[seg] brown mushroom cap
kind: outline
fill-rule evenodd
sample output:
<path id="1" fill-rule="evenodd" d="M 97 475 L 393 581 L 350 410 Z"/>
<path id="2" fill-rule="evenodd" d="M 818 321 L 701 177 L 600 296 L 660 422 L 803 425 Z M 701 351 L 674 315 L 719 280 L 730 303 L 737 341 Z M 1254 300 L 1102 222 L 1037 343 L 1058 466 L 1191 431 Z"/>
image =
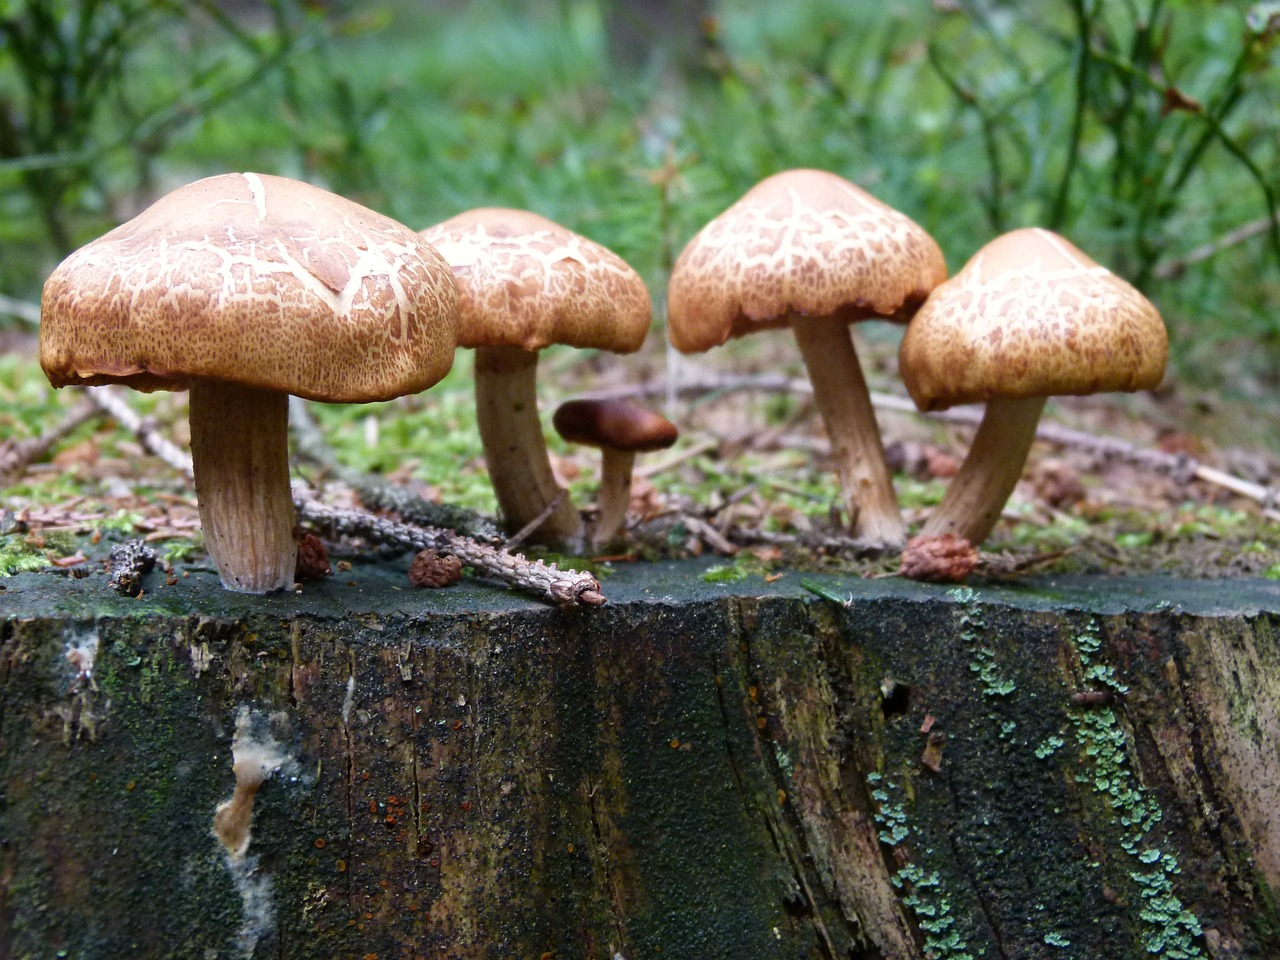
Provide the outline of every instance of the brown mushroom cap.
<path id="1" fill-rule="evenodd" d="M 999 397 L 1014 398 L 1155 388 L 1163 377 L 1168 351 L 1167 333 L 1157 309 L 1130 284 L 1096 263 L 1060 236 L 1044 229 L 1028 228 L 1005 234 L 988 243 L 951 279 L 937 288 L 909 325 L 901 346 L 900 369 L 911 397 L 922 411 Z"/>
<path id="2" fill-rule="evenodd" d="M 529 211 L 500 208 L 480 208 L 466 212 L 420 232 L 422 237 L 436 248 L 452 266 L 458 284 L 460 309 L 459 347 L 512 346 L 535 352 L 554 343 L 619 352 L 639 350 L 648 329 L 652 311 L 649 293 L 641 277 L 623 260 L 607 248 Z"/>
<path id="3" fill-rule="evenodd" d="M 633 452 L 643 452 L 670 447 L 678 437 L 678 430 L 669 420 L 650 410 L 619 400 L 598 400 L 582 399 L 568 401 L 560 405 L 553 416 L 553 425 L 559 435 L 567 442 Z"/>
<path id="4" fill-rule="evenodd" d="M 674 346 L 685 353 L 702 351 L 757 330 L 788 325 L 792 313 L 820 317 L 838 315 L 850 321 L 871 318 L 907 320 L 947 273 L 941 249 L 919 225 L 841 177 L 820 170 L 791 170 L 766 178 L 700 231 L 684 249 L 674 265 L 668 292 L 669 335 Z"/>
<path id="5" fill-rule="evenodd" d="M 284 178 L 247 173 L 211 177 L 171 191 L 138 216 L 69 255 L 49 277 L 42 292 L 41 364 L 53 385 L 120 383 L 145 391 L 181 388 L 195 377 L 334 402 L 376 401 L 423 390 L 448 373 L 454 350 L 457 294 L 452 274 L 444 260 L 413 231 L 391 219 L 314 186 Z"/>

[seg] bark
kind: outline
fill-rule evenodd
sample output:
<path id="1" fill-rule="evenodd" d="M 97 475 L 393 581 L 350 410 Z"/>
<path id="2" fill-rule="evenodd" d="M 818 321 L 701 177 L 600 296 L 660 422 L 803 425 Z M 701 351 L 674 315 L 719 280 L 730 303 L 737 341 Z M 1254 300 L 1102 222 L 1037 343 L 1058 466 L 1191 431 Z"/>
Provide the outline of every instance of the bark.
<path id="1" fill-rule="evenodd" d="M 141 600 L 118 596 L 99 574 L 73 581 L 33 573 L 10 579 L 0 597 L 0 957 L 150 957 L 769 958 L 1024 958 L 1266 957 L 1280 955 L 1280 921 L 1272 892 L 1280 880 L 1280 590 L 1267 582 L 1039 581 L 1015 590 L 814 577 L 845 606 L 801 590 L 797 574 L 730 585 L 702 582 L 699 568 L 672 564 L 623 570 L 605 582 L 609 605 L 566 613 L 482 586 L 403 591 L 403 573 L 369 565 L 280 597 L 226 594 L 209 571 L 149 584 Z"/>

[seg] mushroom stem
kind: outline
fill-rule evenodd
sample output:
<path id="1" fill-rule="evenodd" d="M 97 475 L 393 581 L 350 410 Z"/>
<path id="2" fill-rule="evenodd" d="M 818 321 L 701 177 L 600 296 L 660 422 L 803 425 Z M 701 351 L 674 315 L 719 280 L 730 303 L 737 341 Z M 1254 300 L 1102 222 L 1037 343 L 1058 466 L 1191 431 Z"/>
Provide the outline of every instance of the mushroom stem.
<path id="1" fill-rule="evenodd" d="M 598 516 L 592 534 L 592 542 L 597 545 L 607 543 L 619 534 L 625 523 L 627 509 L 630 504 L 633 468 L 636 457 L 636 452 L 603 447 L 602 452 L 600 488 L 597 497 Z"/>
<path id="2" fill-rule="evenodd" d="M 208 380 L 194 380 L 190 385 L 190 433 L 196 491 L 205 543 L 227 589 L 250 593 L 266 593 L 290 587 L 294 581 L 297 549 L 294 537 L 295 517 L 289 478 L 287 438 L 287 395 Z"/>
<path id="3" fill-rule="evenodd" d="M 900 514 L 876 419 L 847 322 L 839 318 L 791 315 L 791 326 L 807 369 L 817 405 L 829 434 L 843 498 L 850 513 L 850 532 L 870 546 L 898 550 L 905 541 L 906 528 Z"/>
<path id="4" fill-rule="evenodd" d="M 973 547 L 983 542 L 991 532 L 1022 473 L 1047 398 L 1040 396 L 1023 398 L 993 398 L 987 402 L 981 423 L 959 472 L 950 482 L 943 498 L 922 527 L 922 535 L 932 537 L 950 533 L 968 540 Z"/>
<path id="5" fill-rule="evenodd" d="M 537 352 L 506 346 L 481 346 L 476 348 L 475 373 L 477 419 L 487 467 L 504 523 L 509 530 L 519 530 L 542 513 L 561 491 L 552 471 L 538 413 L 536 390 Z M 535 540 L 577 549 L 582 543 L 583 525 L 579 513 L 566 494 L 558 508 L 551 513 L 534 534 Z"/>

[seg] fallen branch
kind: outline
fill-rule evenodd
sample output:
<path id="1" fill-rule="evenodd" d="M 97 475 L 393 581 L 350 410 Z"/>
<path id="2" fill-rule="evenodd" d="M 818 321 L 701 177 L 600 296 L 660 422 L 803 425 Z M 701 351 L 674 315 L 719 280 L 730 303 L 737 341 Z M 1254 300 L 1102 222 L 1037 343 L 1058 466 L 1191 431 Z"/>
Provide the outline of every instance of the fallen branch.
<path id="1" fill-rule="evenodd" d="M 1193 249 L 1183 256 L 1164 261 L 1156 265 L 1153 272 L 1155 277 L 1162 279 L 1172 279 L 1181 275 L 1188 267 L 1212 258 L 1223 251 L 1267 232 L 1272 227 L 1273 217 L 1263 217 L 1240 226 L 1207 243 Z"/>
<path id="2" fill-rule="evenodd" d="M 482 576 L 494 578 L 547 599 L 566 609 L 579 605 L 598 606 L 605 602 L 599 583 L 592 575 L 571 570 L 561 570 L 554 564 L 528 560 L 522 554 L 514 554 L 458 535 L 452 531 L 392 521 L 363 512 L 333 507 L 308 497 L 295 497 L 295 505 L 302 522 L 326 526 L 339 535 L 356 536 L 417 551 L 428 549 L 455 557 Z"/>
<path id="3" fill-rule="evenodd" d="M 39 436 L 23 439 L 6 439 L 0 442 L 0 487 L 9 485 L 21 475 L 27 466 L 45 456 L 56 444 L 83 424 L 101 415 L 98 407 L 92 403 L 85 402 L 75 406 L 54 426 Z"/>
<path id="4" fill-rule="evenodd" d="M 84 388 L 86 395 L 103 411 L 134 436 L 145 449 L 188 478 L 194 478 L 194 471 L 190 455 L 184 451 L 157 430 L 152 419 L 143 417 L 129 405 L 115 388 L 100 386 Z"/>
<path id="5" fill-rule="evenodd" d="M 410 522 L 426 526 L 452 529 L 463 535 L 493 541 L 501 538 L 500 532 L 492 522 L 472 511 L 454 505 L 433 503 L 396 486 L 353 469 L 342 463 L 326 440 L 308 409 L 306 400 L 291 396 L 289 403 L 289 418 L 298 457 L 314 464 L 355 491 L 363 504 L 371 509 L 393 512 Z"/>

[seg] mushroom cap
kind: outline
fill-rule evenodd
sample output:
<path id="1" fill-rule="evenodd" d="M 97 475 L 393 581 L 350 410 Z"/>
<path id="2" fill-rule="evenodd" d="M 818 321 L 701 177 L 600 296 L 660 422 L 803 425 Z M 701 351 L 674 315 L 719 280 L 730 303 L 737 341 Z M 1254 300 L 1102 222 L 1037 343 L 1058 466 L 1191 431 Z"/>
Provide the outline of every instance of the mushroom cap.
<path id="1" fill-rule="evenodd" d="M 553 417 L 553 425 L 559 435 L 568 442 L 627 451 L 642 452 L 670 447 L 678 437 L 678 430 L 670 421 L 655 412 L 621 400 L 601 399 L 579 399 L 565 402 L 558 407 Z"/>
<path id="2" fill-rule="evenodd" d="M 912 315 L 933 288 L 947 277 L 942 250 L 921 226 L 843 178 L 825 171 L 801 169 L 782 172 L 763 180 L 701 230 L 685 247 L 673 267 L 668 293 L 668 330 L 672 344 L 683 353 L 700 352 L 758 330 L 788 325 L 792 314 L 820 317 L 839 316 L 851 321 L 874 318 L 904 321 Z"/>
<path id="3" fill-rule="evenodd" d="M 447 263 L 413 231 L 389 218 L 319 188 L 282 177 L 246 173 L 215 176 L 175 189 L 131 220 L 69 255 L 48 278 L 43 289 L 40 340 L 41 365 L 53 385 L 123 383 L 140 390 L 181 389 L 193 378 L 204 378 L 333 402 L 372 402 L 422 390 L 444 377 L 452 363 L 457 320 L 456 288 Z"/>
<path id="4" fill-rule="evenodd" d="M 623 259 L 605 247 L 533 212 L 502 208 L 476 208 L 420 232 L 422 237 L 435 246 L 453 268 L 460 295 L 459 347 L 508 346 L 536 351 L 555 343 L 620 352 L 639 350 L 648 330 L 653 309 L 645 282 Z"/>
<path id="5" fill-rule="evenodd" d="M 955 404 L 986 401 L 996 397 L 1015 398 L 1155 388 L 1163 377 L 1168 351 L 1167 331 L 1156 308 L 1130 284 L 1093 261 L 1065 239 L 1040 228 L 1025 228 L 1002 235 L 981 248 L 955 276 L 937 288 L 911 322 L 901 343 L 899 368 L 911 396 L 921 410 L 944 409 Z"/>

